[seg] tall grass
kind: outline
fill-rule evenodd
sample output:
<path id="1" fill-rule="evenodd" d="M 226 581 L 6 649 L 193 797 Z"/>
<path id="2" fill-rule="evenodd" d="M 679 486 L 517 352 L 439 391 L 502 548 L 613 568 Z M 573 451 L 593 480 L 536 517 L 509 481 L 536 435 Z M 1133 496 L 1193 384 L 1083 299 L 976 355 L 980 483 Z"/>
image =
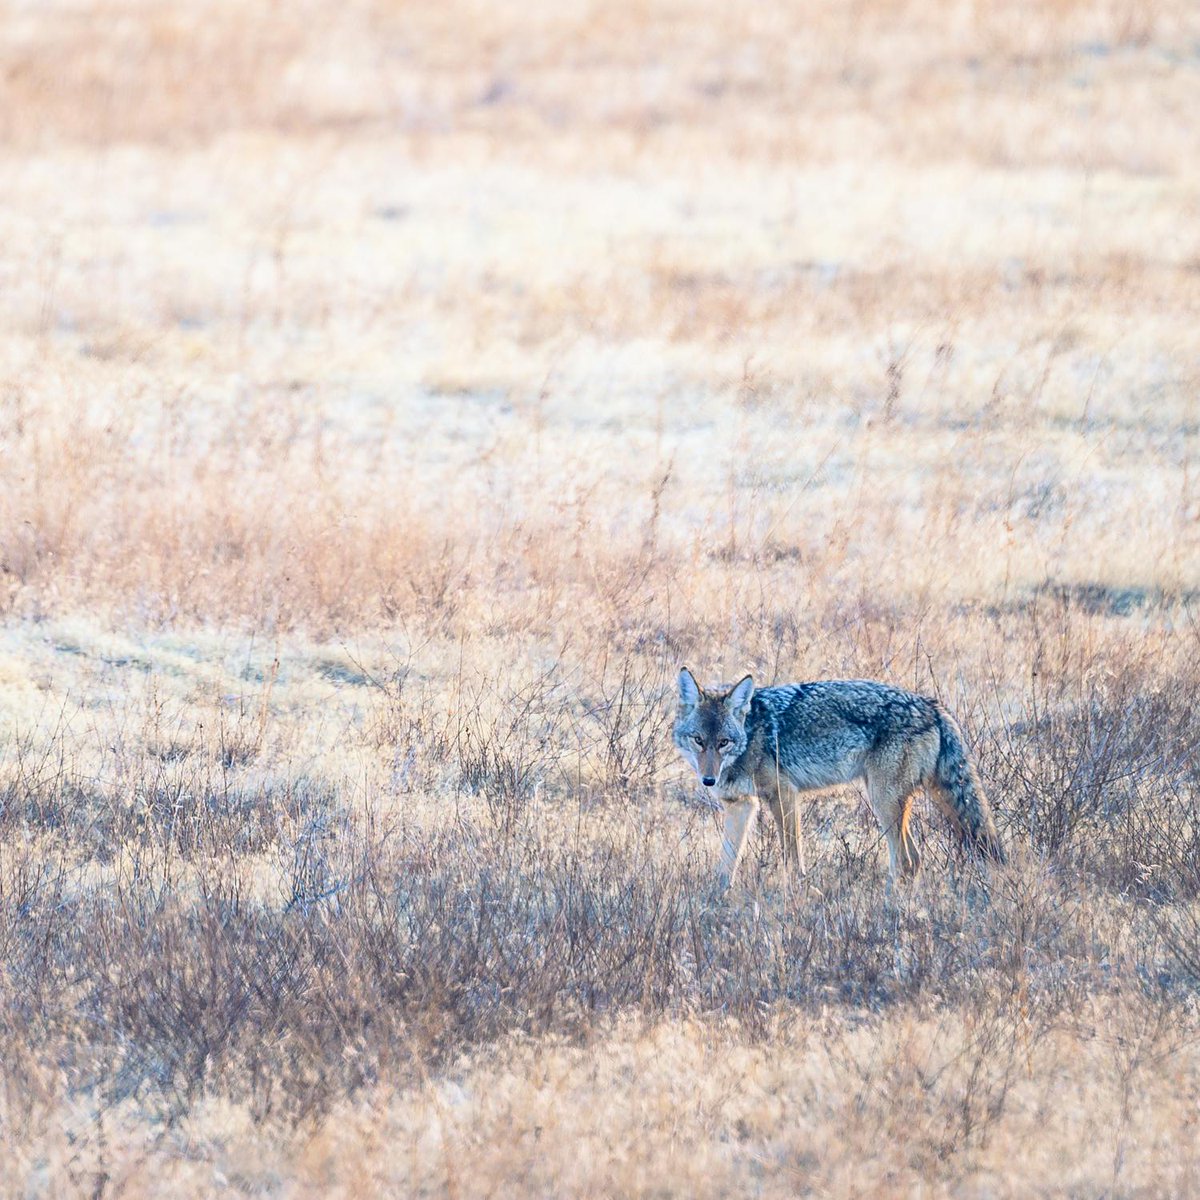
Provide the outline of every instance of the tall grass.
<path id="1" fill-rule="evenodd" d="M 15 1195 L 1143 1195 L 1194 1194 L 1200 924 L 1197 380 L 1193 315 L 1200 300 L 1190 109 L 1200 31 L 1193 5 L 702 5 L 115 4 L 16 8 L 0 29 L 0 1164 L 0 1191 Z M 734 893 L 712 890 L 719 829 L 669 745 L 673 679 L 681 662 L 706 678 L 878 677 L 938 696 L 962 718 L 1013 862 L 991 872 L 960 858 L 933 808 L 919 807 L 923 878 L 890 894 L 876 825 L 854 789 L 803 801 L 804 875 L 787 878 L 772 829 L 759 830 Z"/>

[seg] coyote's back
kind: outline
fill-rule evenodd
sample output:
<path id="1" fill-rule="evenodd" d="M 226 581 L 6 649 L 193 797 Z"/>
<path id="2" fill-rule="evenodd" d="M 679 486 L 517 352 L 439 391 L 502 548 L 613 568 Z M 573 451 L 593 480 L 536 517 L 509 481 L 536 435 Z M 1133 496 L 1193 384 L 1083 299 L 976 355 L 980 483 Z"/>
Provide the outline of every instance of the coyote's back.
<path id="1" fill-rule="evenodd" d="M 730 882 L 761 803 L 766 803 L 777 820 L 789 858 L 799 859 L 795 793 L 863 779 L 888 845 L 892 874 L 912 875 L 920 863 L 909 825 L 913 794 L 923 786 L 950 819 L 965 844 L 997 862 L 1005 859 L 991 810 L 955 719 L 937 700 L 875 681 L 833 680 L 755 689 L 750 675 L 731 688 L 703 689 L 685 667 L 679 677 L 679 709 L 674 732 L 675 743 L 725 808 L 726 825 L 721 874 Z"/>

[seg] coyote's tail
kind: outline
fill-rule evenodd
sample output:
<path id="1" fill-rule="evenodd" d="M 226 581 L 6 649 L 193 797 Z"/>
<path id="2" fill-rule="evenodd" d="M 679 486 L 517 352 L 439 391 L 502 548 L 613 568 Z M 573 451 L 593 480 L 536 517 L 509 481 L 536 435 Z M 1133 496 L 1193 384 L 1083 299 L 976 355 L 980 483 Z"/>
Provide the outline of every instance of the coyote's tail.
<path id="1" fill-rule="evenodd" d="M 934 773 L 936 784 L 942 793 L 964 843 L 972 849 L 999 863 L 1006 862 L 1005 852 L 998 836 L 989 803 L 965 745 L 961 731 L 955 719 L 939 703 L 936 710 L 936 719 L 940 742 Z"/>

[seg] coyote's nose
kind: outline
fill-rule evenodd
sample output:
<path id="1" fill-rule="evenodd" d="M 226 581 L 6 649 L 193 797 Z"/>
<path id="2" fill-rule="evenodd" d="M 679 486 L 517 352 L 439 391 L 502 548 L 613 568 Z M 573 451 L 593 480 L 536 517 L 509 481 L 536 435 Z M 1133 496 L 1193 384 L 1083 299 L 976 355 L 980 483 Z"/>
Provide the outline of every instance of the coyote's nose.
<path id="1" fill-rule="evenodd" d="M 715 777 L 709 776 L 704 776 L 702 779 L 702 784 L 707 787 L 711 787 L 715 785 L 716 781 Z"/>

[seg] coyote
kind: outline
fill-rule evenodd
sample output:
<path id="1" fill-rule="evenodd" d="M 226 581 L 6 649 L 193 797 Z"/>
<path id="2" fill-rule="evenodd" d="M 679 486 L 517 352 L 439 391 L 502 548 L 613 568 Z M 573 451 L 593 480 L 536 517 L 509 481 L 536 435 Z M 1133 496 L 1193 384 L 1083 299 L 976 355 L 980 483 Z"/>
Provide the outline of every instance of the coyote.
<path id="1" fill-rule="evenodd" d="M 703 690 L 686 666 L 679 673 L 679 707 L 673 739 L 706 788 L 722 802 L 725 817 L 720 872 L 721 885 L 729 887 L 762 802 L 766 803 L 779 828 L 786 861 L 799 863 L 800 851 L 796 793 L 865 779 L 868 797 L 888 844 L 891 877 L 915 875 L 920 859 L 909 826 L 913 792 L 923 785 L 949 819 L 966 846 L 1000 863 L 1005 857 L 987 800 L 954 718 L 934 699 L 874 681 L 832 680 L 755 689 L 751 675 L 731 687 Z"/>

